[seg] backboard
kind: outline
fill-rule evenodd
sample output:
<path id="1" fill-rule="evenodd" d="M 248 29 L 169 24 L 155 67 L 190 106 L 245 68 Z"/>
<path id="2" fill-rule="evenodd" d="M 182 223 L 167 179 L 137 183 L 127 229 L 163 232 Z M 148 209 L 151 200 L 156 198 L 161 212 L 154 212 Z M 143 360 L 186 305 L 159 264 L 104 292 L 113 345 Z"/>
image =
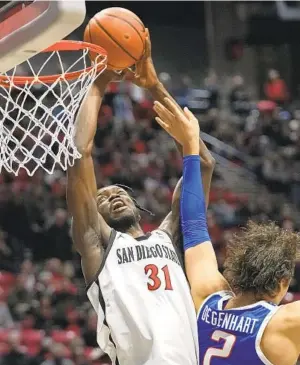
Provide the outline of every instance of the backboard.
<path id="1" fill-rule="evenodd" d="M 277 8 L 277 12 L 280 18 L 285 21 L 299 21 L 300 19 L 300 6 L 299 1 L 283 1 L 279 0 L 275 2 Z"/>
<path id="2" fill-rule="evenodd" d="M 84 20 L 86 12 L 84 0 L 50 0 L 46 1 L 42 0 L 26 1 L 9 1 L 4 2 L 0 0 L 0 72 L 5 72 L 18 65 L 65 37 L 82 24 Z"/>

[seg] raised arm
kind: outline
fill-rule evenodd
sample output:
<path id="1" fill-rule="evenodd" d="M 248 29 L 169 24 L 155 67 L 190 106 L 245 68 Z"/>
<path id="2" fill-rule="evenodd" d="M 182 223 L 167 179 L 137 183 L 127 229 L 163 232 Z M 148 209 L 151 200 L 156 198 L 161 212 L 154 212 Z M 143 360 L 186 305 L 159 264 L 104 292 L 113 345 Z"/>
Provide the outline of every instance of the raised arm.
<path id="1" fill-rule="evenodd" d="M 69 167 L 67 173 L 67 201 L 69 213 L 72 217 L 72 238 L 77 252 L 81 255 L 82 263 L 82 268 L 86 283 L 89 283 L 94 277 L 99 269 L 103 254 L 103 250 L 109 239 L 111 230 L 97 210 L 97 204 L 96 200 L 97 192 L 97 188 L 92 157 L 93 140 L 96 132 L 98 115 L 105 89 L 107 85 L 113 76 L 111 72 L 106 71 L 94 82 L 82 103 L 79 110 L 75 124 L 75 133 L 74 138 L 75 144 L 82 157 L 75 161 L 74 166 Z"/>
<path id="2" fill-rule="evenodd" d="M 147 29 L 148 35 L 146 41 L 146 46 L 145 53 L 141 61 L 137 65 L 136 70 L 136 74 L 133 80 L 135 84 L 148 90 L 151 94 L 153 98 L 167 108 L 169 108 L 169 104 L 165 101 L 170 98 L 177 110 L 183 113 L 182 110 L 163 85 L 159 80 L 153 63 L 151 52 L 151 42 L 149 33 Z M 181 234 L 178 232 L 180 228 L 179 223 L 179 204 L 182 179 L 180 179 L 173 193 L 172 206 L 172 211 L 169 213 L 160 226 L 160 228 L 171 234 L 176 242 L 180 241 L 177 237 Z M 205 193 L 206 203 L 208 206 L 210 188 L 212 176 L 215 164 L 215 160 L 211 155 L 201 138 L 199 138 L 200 147 L 199 151 L 202 173 L 202 182 Z M 175 139 L 175 142 L 179 151 L 182 156 L 182 149 L 180 144 Z M 177 119 L 176 122 L 181 124 L 181 119 Z"/>
<path id="3" fill-rule="evenodd" d="M 201 181 L 204 192 L 206 207 L 208 206 L 210 189 L 212 176 L 215 164 L 215 161 L 199 135 L 198 146 L 198 152 L 202 173 L 202 179 Z M 171 213 L 165 218 L 160 227 L 164 230 L 171 232 L 176 244 L 180 243 L 178 238 L 180 235 L 179 229 L 180 229 L 179 219 L 180 213 L 180 200 L 182 181 L 182 177 L 177 184 L 173 193 Z M 178 105 L 171 99 L 165 97 L 163 106 L 160 102 L 155 104 L 154 109 L 164 121 L 169 120 L 177 124 L 184 124 L 186 119 L 186 115 Z M 183 157 L 183 150 L 181 145 L 175 140 L 177 147 Z M 190 112 L 192 118 L 197 119 L 191 114 Z"/>
<path id="4" fill-rule="evenodd" d="M 170 106 L 172 113 L 175 117 L 164 117 L 166 115 L 158 112 L 164 108 L 160 103 L 156 103 L 155 109 L 157 110 L 160 117 L 156 118 L 157 122 L 175 139 L 182 145 L 184 158 L 183 179 L 181 197 L 181 221 L 184 245 L 186 270 L 195 306 L 198 311 L 205 298 L 214 292 L 230 288 L 227 283 L 218 270 L 216 256 L 207 231 L 205 198 L 201 179 L 199 149 L 199 125 L 197 120 L 191 112 L 186 108 L 184 110 L 185 117 L 180 124 L 175 122 L 176 118 L 182 118 L 181 111 L 172 108 L 172 100 L 164 100 Z"/>

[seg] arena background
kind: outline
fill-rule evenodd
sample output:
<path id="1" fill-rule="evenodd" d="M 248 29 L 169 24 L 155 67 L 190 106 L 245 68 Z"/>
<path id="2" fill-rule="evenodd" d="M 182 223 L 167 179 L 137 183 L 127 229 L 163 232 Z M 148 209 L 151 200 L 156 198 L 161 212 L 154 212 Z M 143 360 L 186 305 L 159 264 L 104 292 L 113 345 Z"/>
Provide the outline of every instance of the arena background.
<path id="1" fill-rule="evenodd" d="M 299 52 L 300 17 L 296 2 L 282 2 L 287 11 L 292 7 L 293 19 L 286 21 L 275 2 L 171 2 L 87 2 L 87 20 L 101 9 L 112 6 L 123 6 L 137 13 L 150 29 L 153 47 L 153 58 L 161 79 L 182 106 L 188 105 L 199 117 L 202 135 L 215 157 L 217 164 L 213 180 L 208 218 L 210 233 L 222 268 L 228 239 L 250 218 L 257 221 L 275 220 L 286 229 L 299 230 L 300 186 L 300 153 Z M 15 177 L 3 172 L 0 177 L 0 365 L 55 365 L 82 365 L 105 364 L 109 361 L 96 346 L 96 316 L 87 301 L 78 256 L 72 249 L 65 198 L 65 174 L 58 170 L 51 176 L 39 171 L 30 179 L 24 172 Z M 181 174 L 181 161 L 170 138 L 155 124 L 150 96 L 127 82 L 109 88 L 99 118 L 99 128 L 95 139 L 94 160 L 99 186 L 117 182 L 127 184 L 135 189 L 138 202 L 155 213 L 155 217 L 143 216 L 143 230 L 152 230 L 169 211 L 173 188 Z M 300 266 L 298 265 L 286 302 L 300 298 Z M 67 38 L 82 39 L 84 25 Z M 21 65 L 18 71 L 25 74 L 29 71 Z M 37 86 L 34 91 L 37 97 L 41 91 Z"/>

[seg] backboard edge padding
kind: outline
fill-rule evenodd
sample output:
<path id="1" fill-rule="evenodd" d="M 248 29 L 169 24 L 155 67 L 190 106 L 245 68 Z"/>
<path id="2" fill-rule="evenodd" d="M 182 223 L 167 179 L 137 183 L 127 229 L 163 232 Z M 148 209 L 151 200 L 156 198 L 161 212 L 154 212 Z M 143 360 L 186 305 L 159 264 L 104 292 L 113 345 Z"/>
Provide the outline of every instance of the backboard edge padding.
<path id="1" fill-rule="evenodd" d="M 0 42 L 0 46 L 3 51 L 0 60 L 0 72 L 5 72 L 20 64 L 68 35 L 82 24 L 85 18 L 86 12 L 84 1 L 70 1 L 50 1 L 50 5 L 46 12 L 42 14 L 36 19 L 20 29 Z M 5 45 L 9 45 L 10 49 L 5 51 Z M 11 48 L 11 44 L 15 44 L 13 48 Z"/>

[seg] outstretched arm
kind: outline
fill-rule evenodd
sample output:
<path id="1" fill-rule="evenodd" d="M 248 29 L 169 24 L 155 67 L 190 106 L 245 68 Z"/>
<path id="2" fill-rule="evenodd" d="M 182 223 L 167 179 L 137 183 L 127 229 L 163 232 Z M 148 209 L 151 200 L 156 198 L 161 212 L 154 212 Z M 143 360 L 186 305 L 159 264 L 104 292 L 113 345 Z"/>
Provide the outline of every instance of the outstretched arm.
<path id="1" fill-rule="evenodd" d="M 202 180 L 205 196 L 206 206 L 208 206 L 211 181 L 215 165 L 215 161 L 210 152 L 203 141 L 199 135 L 199 153 L 202 172 Z M 160 82 L 159 82 L 149 89 L 154 99 L 164 106 L 166 108 L 164 111 L 165 113 L 168 108 L 170 111 L 170 100 L 172 103 L 171 108 L 175 108 L 183 114 L 182 110 L 180 107 L 165 88 Z M 180 179 L 176 186 L 173 196 L 172 205 L 172 220 L 176 220 L 179 215 L 179 203 L 181 187 L 182 183 L 182 179 Z M 182 157 L 183 155 L 182 146 L 175 140 L 174 140 L 178 150 Z M 175 123 L 181 123 L 181 118 L 177 118 Z M 175 118 L 174 113 L 173 116 Z"/>
<path id="2" fill-rule="evenodd" d="M 72 236 L 75 248 L 81 256 L 82 262 L 82 268 L 86 283 L 89 283 L 94 277 L 99 269 L 103 253 L 103 249 L 109 240 L 111 230 L 97 210 L 97 204 L 96 200 L 97 190 L 96 181 L 92 156 L 93 140 L 96 132 L 98 115 L 105 89 L 107 85 L 112 78 L 112 74 L 106 71 L 94 82 L 82 103 L 79 110 L 75 124 L 75 131 L 74 140 L 77 148 L 82 157 L 75 161 L 75 165 L 69 167 L 67 173 L 67 201 L 69 213 L 72 217 Z"/>
<path id="3" fill-rule="evenodd" d="M 180 110 L 175 109 L 171 100 L 166 100 L 166 103 L 170 105 L 169 110 L 170 114 L 159 113 L 165 108 L 158 102 L 155 107 L 160 117 L 156 118 L 157 122 L 175 139 L 182 145 L 184 158 L 183 181 L 181 195 L 181 223 L 184 242 L 186 272 L 191 286 L 191 291 L 196 309 L 198 310 L 206 297 L 215 292 L 220 290 L 229 289 L 227 282 L 219 272 L 215 253 L 208 234 L 206 220 L 206 206 L 200 171 L 199 142 L 199 125 L 197 120 L 191 112 L 186 108 L 184 110 L 184 119 Z M 176 118 L 183 118 L 181 123 L 176 123 Z"/>
<path id="4" fill-rule="evenodd" d="M 204 190 L 206 206 L 208 206 L 210 188 L 212 176 L 215 164 L 214 160 L 206 146 L 199 135 L 198 147 L 201 167 L 203 173 L 201 182 Z M 182 182 L 182 177 L 177 184 L 173 194 L 171 215 L 170 213 L 161 224 L 161 228 L 170 232 L 174 238 L 178 238 L 180 226 L 179 222 L 180 208 L 180 197 Z M 164 106 L 160 103 L 155 103 L 154 109 L 158 114 L 162 120 L 178 124 L 185 125 L 187 116 L 178 105 L 172 100 L 168 98 L 164 98 Z M 175 140 L 182 155 L 183 153 L 182 146 Z M 197 120 L 191 112 L 189 112 L 189 117 L 198 122 Z M 179 244 L 178 239 L 176 239 L 176 244 Z"/>
<path id="5" fill-rule="evenodd" d="M 145 53 L 141 61 L 137 63 L 136 74 L 133 80 L 135 84 L 148 90 L 152 94 L 153 99 L 161 103 L 165 108 L 169 108 L 168 99 L 172 101 L 175 108 L 182 113 L 182 110 L 163 85 L 159 80 L 153 63 L 151 52 L 151 44 L 149 32 L 147 29 L 148 34 L 145 47 Z M 182 179 L 180 179 L 176 186 L 173 195 L 171 212 L 169 213 L 160 226 L 160 228 L 166 231 L 173 236 L 175 243 L 179 245 L 180 226 L 179 223 L 179 204 Z M 215 160 L 211 155 L 201 138 L 199 139 L 200 147 L 199 151 L 202 173 L 202 181 L 205 193 L 206 203 L 208 206 L 210 188 L 212 176 L 215 164 Z M 178 149 L 182 156 L 182 146 L 175 140 Z M 177 118 L 176 122 L 181 124 L 181 119 Z"/>
<path id="6" fill-rule="evenodd" d="M 187 276 L 191 287 L 191 291 L 195 306 L 198 311 L 204 300 L 210 295 L 221 290 L 230 290 L 229 285 L 219 271 L 216 256 L 208 232 L 206 218 L 206 210 L 204 192 L 201 183 L 201 174 L 200 170 L 199 157 L 191 153 L 184 156 L 183 175 L 183 181 L 181 197 L 181 224 L 183 236 L 185 264 Z"/>

